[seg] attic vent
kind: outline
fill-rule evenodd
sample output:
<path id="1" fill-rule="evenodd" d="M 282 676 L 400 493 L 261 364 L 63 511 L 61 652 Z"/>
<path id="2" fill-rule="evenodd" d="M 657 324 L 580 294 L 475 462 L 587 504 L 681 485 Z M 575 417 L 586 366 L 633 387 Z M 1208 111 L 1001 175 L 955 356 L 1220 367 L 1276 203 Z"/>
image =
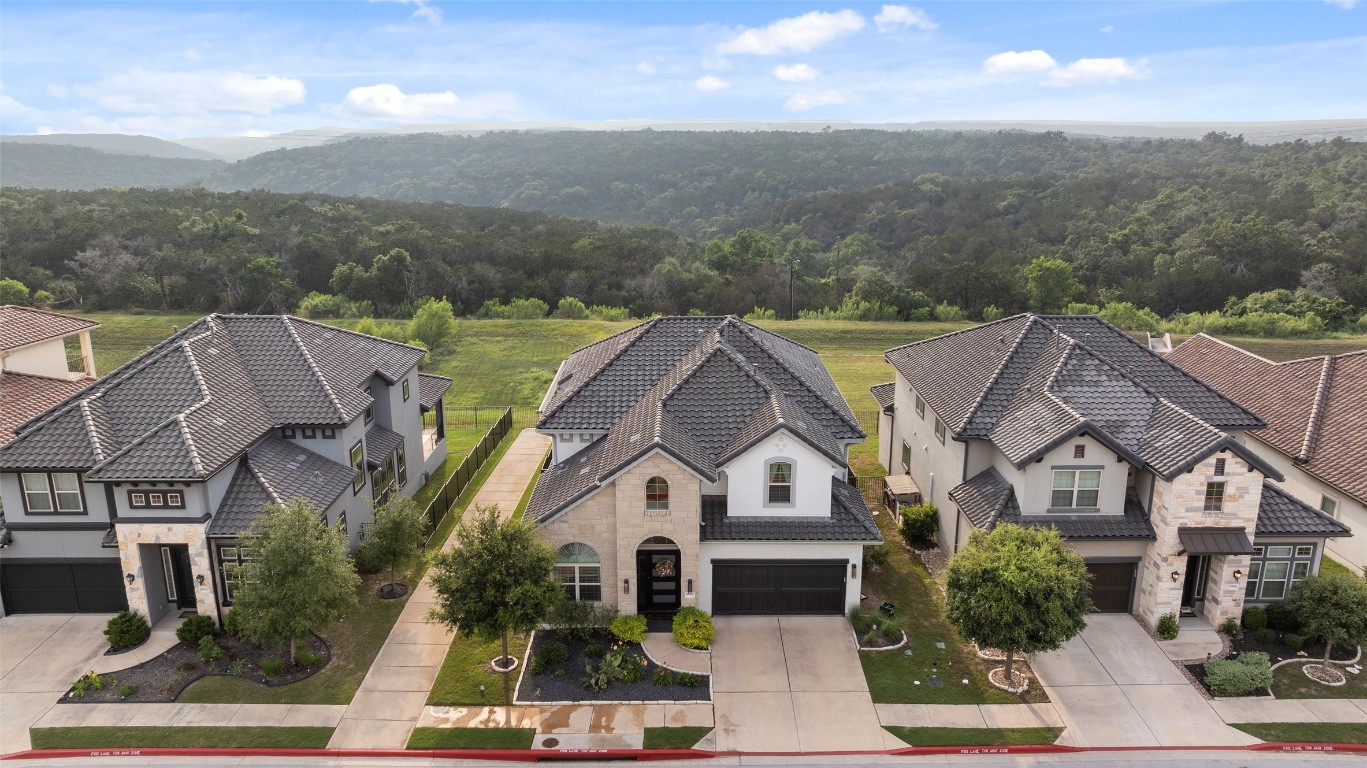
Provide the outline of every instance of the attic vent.
<path id="1" fill-rule="evenodd" d="M 206 350 L 210 355 L 218 355 L 218 350 L 214 347 L 207 347 Z"/>
<path id="2" fill-rule="evenodd" d="M 220 426 L 224 426 L 226 423 L 226 421 L 220 417 L 214 417 L 212 420 L 215 425 Z"/>
<path id="3" fill-rule="evenodd" d="M 1006 335 L 999 336 L 999 342 L 1001 346 L 1008 346 L 1008 339 Z"/>
<path id="4" fill-rule="evenodd" d="M 298 462 L 303 462 L 306 458 L 305 454 L 301 453 L 295 456 L 294 460 Z"/>
<path id="5" fill-rule="evenodd" d="M 636 433 L 629 438 L 629 442 L 634 442 L 640 440 L 642 436 L 640 433 Z"/>

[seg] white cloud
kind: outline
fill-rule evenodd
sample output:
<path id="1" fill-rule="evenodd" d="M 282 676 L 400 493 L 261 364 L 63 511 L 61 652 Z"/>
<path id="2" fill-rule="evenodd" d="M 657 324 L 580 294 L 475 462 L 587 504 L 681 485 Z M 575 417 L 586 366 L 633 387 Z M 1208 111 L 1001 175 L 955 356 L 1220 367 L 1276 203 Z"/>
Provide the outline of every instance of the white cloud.
<path id="1" fill-rule="evenodd" d="M 822 106 L 846 104 L 855 99 L 852 94 L 836 91 L 822 91 L 813 93 L 801 92 L 794 95 L 785 103 L 784 108 L 793 111 L 803 111 Z"/>
<path id="2" fill-rule="evenodd" d="M 706 75 L 696 80 L 694 85 L 697 90 L 708 92 L 724 90 L 730 88 L 731 84 L 727 81 L 721 78 L 711 75 Z"/>
<path id="3" fill-rule="evenodd" d="M 866 25 L 865 19 L 853 10 L 846 9 L 836 12 L 826 12 L 814 11 L 797 17 L 782 19 L 761 28 L 746 29 L 731 39 L 720 44 L 715 48 L 718 54 L 776 55 L 788 52 L 806 53 L 833 40 L 862 30 Z"/>
<path id="4" fill-rule="evenodd" d="M 1064 66 L 1043 50 L 1009 51 L 994 55 L 984 61 L 983 72 L 990 77 L 1001 78 L 1016 78 L 1034 75 L 1044 75 L 1044 83 L 1059 87 L 1145 78 L 1144 61 L 1133 63 L 1124 58 L 1085 58 L 1076 60 Z"/>
<path id="5" fill-rule="evenodd" d="M 1324 0 L 1325 2 L 1347 10 L 1350 10 L 1354 8 L 1359 4 L 1359 0 Z"/>
<path id="6" fill-rule="evenodd" d="M 820 75 L 820 71 L 805 63 L 799 63 L 791 65 L 780 65 L 774 68 L 773 73 L 777 79 L 787 82 L 805 82 L 815 79 Z"/>
<path id="7" fill-rule="evenodd" d="M 443 13 L 441 9 L 431 4 L 430 0 L 371 0 L 371 2 L 392 2 L 407 5 L 415 6 L 416 8 L 411 17 L 414 18 L 423 18 L 434 24 L 440 24 L 443 18 Z"/>
<path id="8" fill-rule="evenodd" d="M 898 5 L 884 5 L 879 13 L 873 18 L 880 32 L 888 32 L 901 27 L 908 27 L 928 31 L 936 29 L 939 25 L 922 9 Z"/>
<path id="9" fill-rule="evenodd" d="M 136 67 L 128 72 L 106 76 L 96 84 L 84 84 L 73 87 L 76 94 L 95 101 L 108 109 L 124 113 L 180 114 L 215 111 L 268 114 L 286 106 L 303 103 L 306 97 L 305 84 L 297 79 L 270 75 L 258 76 L 236 71 L 203 70 L 186 72 L 154 71 Z"/>
<path id="10" fill-rule="evenodd" d="M 406 94 L 396 85 L 383 83 L 374 85 L 352 88 L 337 109 L 338 113 L 346 116 L 372 118 L 399 121 L 423 121 L 447 119 L 463 116 L 466 112 L 461 99 L 452 91 Z"/>
<path id="11" fill-rule="evenodd" d="M 635 67 L 635 71 L 644 75 L 653 75 L 656 73 L 656 69 L 654 65 L 646 61 L 640 61 Z"/>
<path id="12" fill-rule="evenodd" d="M 192 61 L 199 61 L 203 58 L 199 51 L 194 48 L 187 48 L 182 54 L 185 59 Z"/>
<path id="13" fill-rule="evenodd" d="M 1115 29 L 1114 25 L 1105 25 L 1098 29 L 1100 33 L 1109 35 L 1114 33 Z"/>
<path id="14" fill-rule="evenodd" d="M 48 94 L 57 99 L 66 99 L 69 94 L 68 88 L 66 86 L 59 84 L 49 84 L 46 89 Z"/>

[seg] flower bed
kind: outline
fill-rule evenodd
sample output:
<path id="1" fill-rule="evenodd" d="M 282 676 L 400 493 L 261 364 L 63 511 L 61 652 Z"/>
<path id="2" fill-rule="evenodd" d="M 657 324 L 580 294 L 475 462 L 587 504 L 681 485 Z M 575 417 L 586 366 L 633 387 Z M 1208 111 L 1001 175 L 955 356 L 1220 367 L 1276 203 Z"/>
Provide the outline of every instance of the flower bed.
<path id="1" fill-rule="evenodd" d="M 611 701 L 616 702 L 703 702 L 711 700 L 710 675 L 675 672 L 651 662 L 638 644 L 619 642 L 607 632 L 595 632 L 585 639 L 563 638 L 550 631 L 536 631 L 528 651 L 527 660 L 515 697 L 518 703 Z M 630 666 L 634 669 L 625 675 L 616 672 Z M 604 675 L 605 664 L 614 671 Z"/>

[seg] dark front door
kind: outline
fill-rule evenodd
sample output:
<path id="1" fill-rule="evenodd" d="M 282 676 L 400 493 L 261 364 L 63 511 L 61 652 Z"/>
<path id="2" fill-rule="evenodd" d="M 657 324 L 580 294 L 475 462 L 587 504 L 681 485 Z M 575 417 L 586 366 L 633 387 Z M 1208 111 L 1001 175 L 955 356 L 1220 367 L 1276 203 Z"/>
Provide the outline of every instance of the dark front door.
<path id="1" fill-rule="evenodd" d="M 1128 613 L 1130 610 L 1136 563 L 1096 563 L 1090 562 L 1085 564 L 1092 579 L 1091 595 L 1095 611 L 1103 613 Z"/>
<path id="2" fill-rule="evenodd" d="M 847 561 L 713 561 L 713 613 L 717 615 L 839 615 L 844 613 Z"/>
<path id="3" fill-rule="evenodd" d="M 192 574 L 192 570 L 188 546 L 172 547 L 173 572 L 176 588 L 176 605 L 183 610 L 197 610 L 197 602 Z"/>
<path id="4" fill-rule="evenodd" d="M 1204 596 L 1204 590 L 1210 556 L 1203 555 L 1199 556 L 1188 556 L 1181 606 L 1183 613 L 1190 614 L 1197 613 Z"/>
<path id="5" fill-rule="evenodd" d="M 638 613 L 645 615 L 671 613 L 676 612 L 680 606 L 680 550 L 640 550 L 638 554 Z"/>

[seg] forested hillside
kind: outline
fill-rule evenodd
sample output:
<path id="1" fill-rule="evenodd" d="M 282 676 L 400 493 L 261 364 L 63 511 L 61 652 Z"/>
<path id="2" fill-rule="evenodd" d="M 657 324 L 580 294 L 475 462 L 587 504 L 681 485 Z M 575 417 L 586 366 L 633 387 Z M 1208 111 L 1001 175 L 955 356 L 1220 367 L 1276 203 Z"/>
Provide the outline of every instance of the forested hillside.
<path id="1" fill-rule="evenodd" d="M 158 157 L 108 152 L 93 148 L 59 144 L 48 144 L 6 140 L 0 148 L 0 184 L 11 187 L 75 190 L 89 190 L 114 187 L 172 188 L 197 184 L 223 165 L 223 161 L 174 157 Z M 179 148 L 187 154 L 195 151 L 187 148 Z"/>

